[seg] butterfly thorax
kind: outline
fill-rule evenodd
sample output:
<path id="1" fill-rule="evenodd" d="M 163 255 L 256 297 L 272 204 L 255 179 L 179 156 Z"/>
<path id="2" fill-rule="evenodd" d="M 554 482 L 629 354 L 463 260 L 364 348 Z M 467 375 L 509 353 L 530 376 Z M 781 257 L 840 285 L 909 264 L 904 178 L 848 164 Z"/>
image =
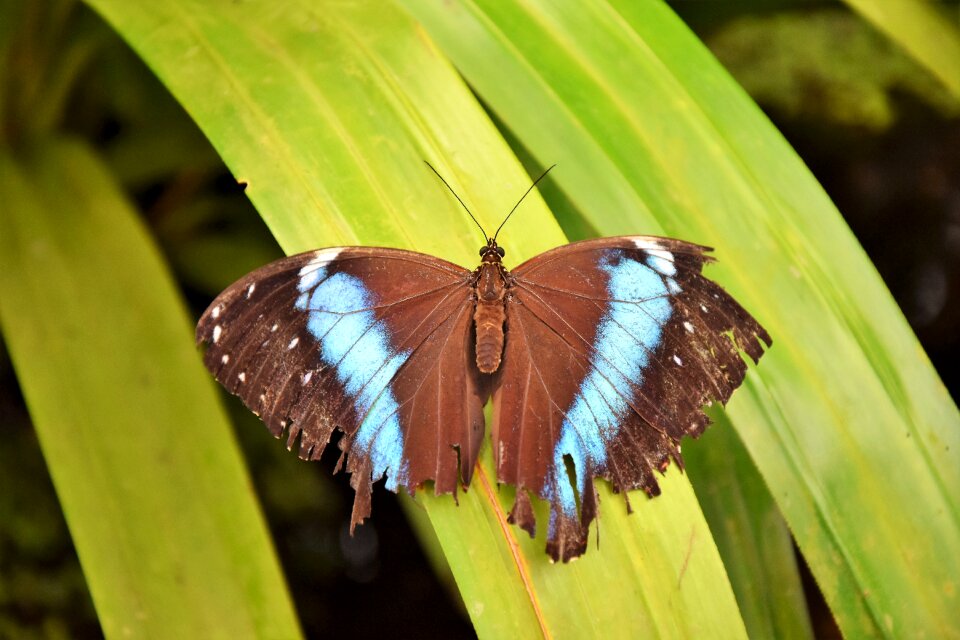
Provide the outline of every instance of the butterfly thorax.
<path id="1" fill-rule="evenodd" d="M 487 245 L 480 250 L 482 261 L 478 269 L 475 287 L 476 305 L 474 316 L 476 335 L 476 364 L 481 373 L 494 373 L 500 365 L 504 344 L 505 300 L 508 284 L 508 275 L 501 262 L 504 253 L 491 238 Z"/>

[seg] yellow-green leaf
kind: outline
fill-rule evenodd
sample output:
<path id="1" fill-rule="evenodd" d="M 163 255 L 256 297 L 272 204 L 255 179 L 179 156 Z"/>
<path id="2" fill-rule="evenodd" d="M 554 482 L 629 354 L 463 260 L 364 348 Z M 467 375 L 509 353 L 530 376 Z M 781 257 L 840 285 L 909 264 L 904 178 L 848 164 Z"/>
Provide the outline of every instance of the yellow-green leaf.
<path id="1" fill-rule="evenodd" d="M 845 2 L 879 30 L 895 41 L 943 83 L 956 99 L 960 100 L 960 31 L 955 6 L 952 24 L 940 3 L 923 0 L 845 0 Z"/>
<path id="2" fill-rule="evenodd" d="M 528 185 L 527 176 L 451 66 L 415 22 L 390 4 L 375 2 L 329 2 L 321 7 L 293 2 L 255 3 L 177 1 L 157 5 L 106 0 L 89 1 L 130 42 L 193 116 L 238 178 L 286 251 L 353 242 L 417 248 L 471 266 L 482 238 L 458 205 L 421 163 L 424 158 L 436 164 L 487 227 L 492 228 Z M 504 520 L 510 489 L 495 486 L 487 448 L 470 491 L 458 501 L 420 494 L 479 635 L 491 637 L 579 636 L 632 637 L 651 635 L 744 637 L 744 628 L 717 552 L 686 478 L 673 471 L 662 482 L 667 499 L 648 502 L 639 496 L 638 513 L 629 517 L 621 497 L 602 491 L 601 545 L 572 566 L 550 566 L 543 551 L 544 539 L 531 541 Z M 502 236 L 514 262 L 566 241 L 556 223 L 535 194 Z"/>
<path id="3" fill-rule="evenodd" d="M 301 632 L 231 429 L 192 343 L 192 331 L 183 303 L 149 236 L 98 160 L 84 145 L 75 142 L 49 141 L 18 151 L 0 149 L 0 323 L 106 637 L 296 638 Z"/>
<path id="4" fill-rule="evenodd" d="M 589 224 L 602 234 L 661 231 L 716 247 L 719 263 L 711 272 L 764 324 L 774 338 L 774 347 L 729 405 L 729 416 L 787 520 L 843 631 L 851 637 L 955 634 L 960 591 L 960 415 L 880 279 L 826 195 L 774 128 L 667 6 L 659 2 L 496 2 L 422 3 L 406 0 L 403 5 L 423 23 L 485 102 L 541 164 L 560 163 L 552 177 Z"/>

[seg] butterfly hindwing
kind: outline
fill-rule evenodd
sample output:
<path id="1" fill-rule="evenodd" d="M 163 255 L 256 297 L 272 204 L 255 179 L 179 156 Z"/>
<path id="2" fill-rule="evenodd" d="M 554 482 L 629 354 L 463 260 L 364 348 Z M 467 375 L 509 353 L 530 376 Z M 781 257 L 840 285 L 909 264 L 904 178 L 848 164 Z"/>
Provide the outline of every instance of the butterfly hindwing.
<path id="1" fill-rule="evenodd" d="M 533 534 L 535 523 L 528 492 L 552 503 L 548 534 L 548 552 L 555 559 L 567 560 L 585 551 L 588 527 L 597 512 L 593 478 L 608 478 L 617 492 L 643 487 L 650 496 L 660 493 L 654 471 L 663 471 L 672 459 L 682 465 L 679 442 L 683 435 L 698 436 L 709 422 L 701 407 L 710 402 L 726 402 L 747 371 L 738 350 L 743 350 L 755 361 L 762 353 L 761 340 L 770 345 L 769 335 L 723 289 L 701 275 L 708 248 L 675 240 L 642 236 L 600 239 L 571 244 L 534 257 L 511 272 L 513 281 L 506 305 L 507 338 L 503 361 L 495 379 L 493 439 L 499 481 L 517 485 L 517 500 L 510 519 Z"/>
<path id="2" fill-rule="evenodd" d="M 255 271 L 225 290 L 208 308 L 197 326 L 197 340 L 209 343 L 204 361 L 220 382 L 263 419 L 275 437 L 287 432 L 289 448 L 299 439 L 299 454 L 306 459 L 318 459 L 336 429 L 344 433 L 339 443 L 356 493 L 352 525 L 369 515 L 371 483 L 385 476 L 387 488 L 413 490 L 428 480 L 434 480 L 437 493 L 454 492 L 461 476 L 468 483 L 483 434 L 482 407 L 487 397 L 479 374 L 472 365 L 472 279 L 468 270 L 427 255 L 392 249 L 345 247 L 310 252 L 280 260 Z"/>

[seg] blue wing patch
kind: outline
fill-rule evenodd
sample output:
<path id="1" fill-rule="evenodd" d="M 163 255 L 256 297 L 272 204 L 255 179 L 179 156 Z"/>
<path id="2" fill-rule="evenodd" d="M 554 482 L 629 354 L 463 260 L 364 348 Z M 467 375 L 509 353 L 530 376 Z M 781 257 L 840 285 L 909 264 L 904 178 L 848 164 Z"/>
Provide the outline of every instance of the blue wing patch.
<path id="1" fill-rule="evenodd" d="M 615 262 L 605 261 L 599 266 L 608 276 L 607 291 L 611 300 L 599 327 L 589 370 L 563 422 L 560 437 L 554 450 L 548 497 L 557 499 L 565 516 L 576 517 L 576 500 L 565 469 L 564 457 L 569 456 L 575 465 L 577 490 L 583 496 L 589 472 L 606 464 L 606 444 L 616 436 L 625 413 L 629 410 L 627 399 L 631 397 L 631 388 L 643 381 L 643 371 L 660 342 L 662 329 L 673 313 L 669 295 L 680 288 L 672 277 L 676 272 L 670 252 L 662 251 L 648 257 L 646 263 L 623 257 Z M 556 514 L 552 514 L 548 534 L 553 537 L 556 527 Z"/>
<path id="2" fill-rule="evenodd" d="M 325 364 L 334 368 L 336 377 L 352 400 L 355 411 L 362 421 L 352 440 L 353 444 L 371 460 L 373 478 L 387 477 L 386 486 L 393 491 L 406 482 L 407 468 L 403 458 L 403 435 L 398 414 L 399 406 L 390 385 L 391 380 L 410 355 L 410 351 L 396 351 L 391 346 L 389 333 L 383 323 L 378 321 L 373 310 L 376 301 L 359 278 L 343 272 L 328 275 L 324 264 L 313 264 L 302 270 L 298 287 L 300 294 L 294 307 L 309 314 L 307 330 L 321 344 L 320 357 Z"/>

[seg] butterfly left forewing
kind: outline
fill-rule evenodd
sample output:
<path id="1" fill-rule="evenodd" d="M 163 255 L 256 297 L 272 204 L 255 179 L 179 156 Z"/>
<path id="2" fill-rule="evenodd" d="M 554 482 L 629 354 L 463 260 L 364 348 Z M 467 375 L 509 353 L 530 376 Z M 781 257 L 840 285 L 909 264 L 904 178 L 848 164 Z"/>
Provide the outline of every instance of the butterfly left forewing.
<path id="1" fill-rule="evenodd" d="M 356 524 L 369 514 L 371 483 L 385 475 L 389 489 L 405 488 L 410 492 L 427 480 L 435 480 L 437 493 L 455 491 L 462 463 L 468 480 L 482 436 L 484 391 L 479 374 L 466 366 L 470 349 L 470 313 L 473 307 L 470 271 L 427 255 L 391 249 L 349 247 L 320 250 L 283 259 L 255 271 L 228 288 L 211 304 L 198 323 L 197 340 L 209 343 L 204 362 L 224 385 L 262 418 L 274 435 L 288 434 L 288 447 L 298 440 L 300 457 L 318 459 L 336 429 L 343 433 L 340 444 L 356 495 L 352 524 Z"/>
<path id="2" fill-rule="evenodd" d="M 507 305 L 507 340 L 503 363 L 495 385 L 494 448 L 499 480 L 518 484 L 518 498 L 511 518 L 532 531 L 533 515 L 525 490 L 552 502 L 547 551 L 556 559 L 569 560 L 585 550 L 587 528 L 596 511 L 593 477 L 606 477 L 618 492 L 641 487 L 651 495 L 659 493 L 654 470 L 664 471 L 671 458 L 681 463 L 678 444 L 682 435 L 699 435 L 709 422 L 701 407 L 710 401 L 726 402 L 747 371 L 738 350 L 743 349 L 755 361 L 762 353 L 761 339 L 769 345 L 769 336 L 727 293 L 699 273 L 707 261 L 706 248 L 676 240 L 648 237 L 623 237 L 577 243 L 543 253 L 515 269 Z M 569 483 L 567 465 L 572 462 L 575 481 Z"/>

